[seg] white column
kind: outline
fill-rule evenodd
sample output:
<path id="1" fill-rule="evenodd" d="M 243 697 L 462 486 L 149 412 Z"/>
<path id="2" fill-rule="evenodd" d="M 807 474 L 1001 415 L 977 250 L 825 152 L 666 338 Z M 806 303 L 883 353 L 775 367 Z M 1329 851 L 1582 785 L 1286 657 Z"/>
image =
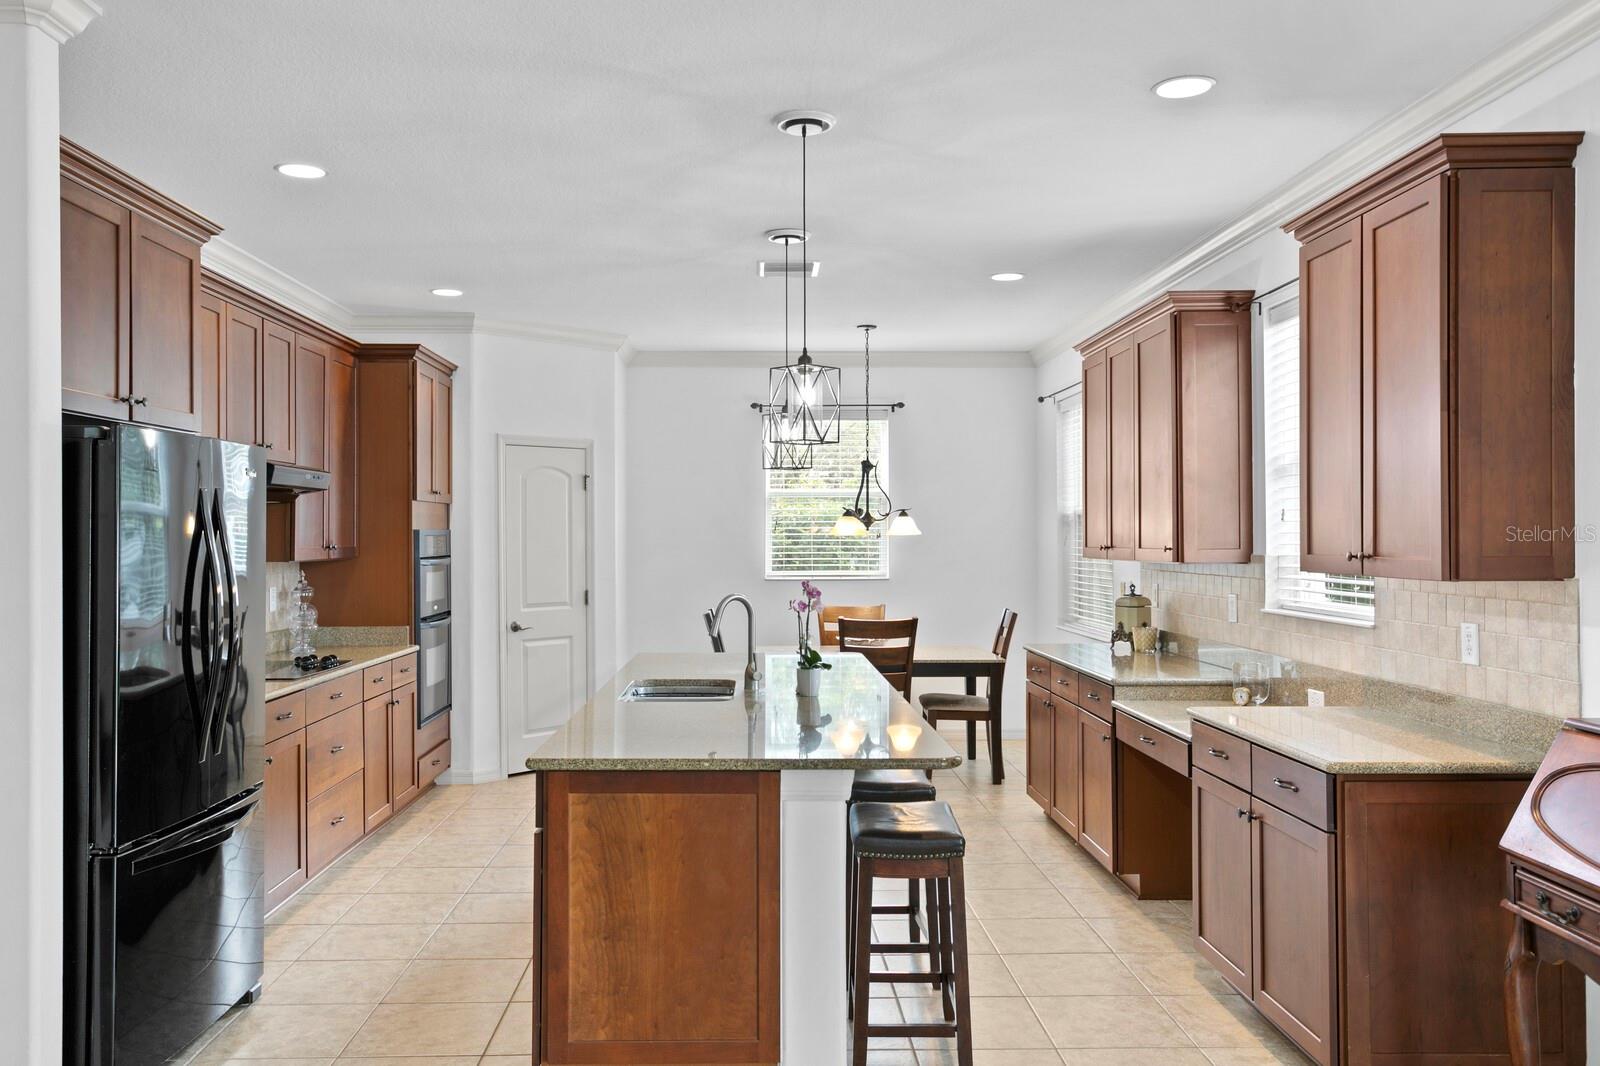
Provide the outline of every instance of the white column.
<path id="1" fill-rule="evenodd" d="M 846 805 L 855 775 L 849 770 L 788 770 L 781 772 L 781 912 L 782 942 L 781 1061 L 788 1066 L 844 1066 L 849 1036 L 846 1014 L 846 884 L 845 879 Z"/>
<path id="2" fill-rule="evenodd" d="M 59 1063 L 61 1054 L 61 1017 L 63 753 L 61 659 L 60 227 L 59 218 L 59 48 L 100 12 L 89 0 L 0 0 L 0 321 L 6 324 L 6 387 L 0 395 L 0 499 L 7 501 L 8 520 L 0 525 L 0 587 L 6 588 L 10 623 L 0 647 L 0 675 L 7 685 L 6 728 L 19 755 L 0 778 L 0 921 L 0 1062 Z"/>

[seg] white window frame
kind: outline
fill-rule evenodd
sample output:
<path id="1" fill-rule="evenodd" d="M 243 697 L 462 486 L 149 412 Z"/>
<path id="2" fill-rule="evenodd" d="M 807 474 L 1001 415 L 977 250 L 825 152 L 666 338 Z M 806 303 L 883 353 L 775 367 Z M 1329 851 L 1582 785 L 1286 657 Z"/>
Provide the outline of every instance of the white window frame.
<path id="1" fill-rule="evenodd" d="M 1264 571 L 1265 584 L 1263 613 L 1365 628 L 1375 627 L 1375 582 L 1372 577 L 1325 574 L 1300 570 L 1300 392 L 1299 295 L 1297 282 L 1275 293 L 1262 304 L 1263 457 L 1265 514 Z M 1364 606 L 1328 601 L 1329 592 L 1364 599 Z"/>
<path id="2" fill-rule="evenodd" d="M 864 538 L 838 538 L 843 543 L 879 543 L 878 569 L 871 571 L 835 571 L 817 570 L 775 571 L 772 566 L 772 501 L 774 497 L 791 497 L 833 495 L 812 490 L 773 489 L 772 471 L 763 470 L 762 475 L 763 566 L 765 581 L 794 581 L 803 579 L 852 580 L 874 581 L 890 579 L 890 554 L 888 540 L 883 534 L 888 522 L 877 525 Z M 889 420 L 884 413 L 845 414 L 840 412 L 841 429 L 854 422 L 869 421 L 881 423 L 880 439 L 871 456 L 883 481 L 888 480 Z M 854 499 L 858 482 L 858 475 L 848 480 L 848 491 L 841 490 L 838 494 L 841 500 L 840 511 Z M 873 506 L 882 506 L 882 499 L 874 487 Z M 817 449 L 846 447 L 841 438 L 841 443 L 832 445 L 817 445 Z M 859 452 L 851 450 L 851 460 L 858 468 Z"/>
<path id="3" fill-rule="evenodd" d="M 1059 580 L 1056 628 L 1100 640 L 1108 639 L 1112 629 L 1117 586 L 1112 561 L 1083 556 L 1085 516 L 1083 464 L 1084 441 L 1082 384 L 1071 386 L 1057 398 L 1056 410 L 1057 510 L 1056 523 L 1059 542 Z M 1089 587 L 1081 587 L 1083 577 L 1089 578 Z M 1103 608 L 1103 617 L 1094 613 L 1096 606 Z"/>

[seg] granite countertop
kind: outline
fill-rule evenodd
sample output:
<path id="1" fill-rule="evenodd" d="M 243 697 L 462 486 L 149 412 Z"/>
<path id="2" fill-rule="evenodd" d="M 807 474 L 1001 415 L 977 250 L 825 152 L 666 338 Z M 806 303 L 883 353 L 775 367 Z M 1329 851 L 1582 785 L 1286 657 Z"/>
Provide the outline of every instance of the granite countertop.
<path id="1" fill-rule="evenodd" d="M 322 671 L 294 680 L 265 682 L 265 696 L 266 700 L 298 692 L 317 684 L 349 675 L 381 662 L 418 650 L 416 644 L 394 644 L 390 645 L 363 645 L 319 646 L 315 649 L 320 656 L 330 654 L 351 660 L 346 665 L 332 670 Z M 287 658 L 287 652 L 282 657 Z"/>
<path id="2" fill-rule="evenodd" d="M 1184 685 L 1232 682 L 1232 671 L 1192 658 L 1172 653 L 1147 652 L 1113 656 L 1108 644 L 1084 642 L 1025 645 L 1025 650 L 1112 685 L 1134 684 L 1145 685 Z"/>
<path id="3" fill-rule="evenodd" d="M 1220 699 L 1214 702 L 1199 703 L 1193 700 L 1181 700 L 1154 698 L 1140 698 L 1126 699 L 1118 698 L 1113 700 L 1113 708 L 1121 711 L 1144 722 L 1187 741 L 1192 740 L 1192 723 L 1191 708 L 1210 707 L 1233 709 L 1233 704 Z"/>
<path id="4" fill-rule="evenodd" d="M 1405 716 L 1391 709 L 1367 707 L 1240 707 L 1210 704 L 1188 707 L 1190 717 L 1237 735 L 1320 770 L 1335 774 L 1531 774 L 1541 763 L 1545 749 L 1444 727 Z"/>
<path id="5" fill-rule="evenodd" d="M 902 698 L 865 658 L 855 653 L 824 655 L 834 666 L 820 679 L 818 696 L 803 701 L 795 695 L 795 653 L 788 651 L 756 655 L 766 683 L 757 693 L 748 692 L 743 681 L 744 653 L 648 653 L 637 656 L 525 760 L 529 770 L 710 770 L 729 771 L 880 768 L 929 769 L 954 767 L 963 760 L 910 705 Z M 619 699 L 629 683 L 652 678 L 721 678 L 738 682 L 732 700 L 649 703 Z"/>

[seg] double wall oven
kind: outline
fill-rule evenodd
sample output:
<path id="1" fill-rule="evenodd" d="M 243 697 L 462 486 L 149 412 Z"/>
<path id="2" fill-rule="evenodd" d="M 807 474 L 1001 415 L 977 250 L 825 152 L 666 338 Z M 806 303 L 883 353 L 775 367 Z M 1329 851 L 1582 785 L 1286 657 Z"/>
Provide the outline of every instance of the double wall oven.
<path id="1" fill-rule="evenodd" d="M 415 626 L 419 655 L 418 726 L 425 723 L 451 708 L 451 565 L 450 532 L 446 530 L 417 530 L 415 534 Z"/>

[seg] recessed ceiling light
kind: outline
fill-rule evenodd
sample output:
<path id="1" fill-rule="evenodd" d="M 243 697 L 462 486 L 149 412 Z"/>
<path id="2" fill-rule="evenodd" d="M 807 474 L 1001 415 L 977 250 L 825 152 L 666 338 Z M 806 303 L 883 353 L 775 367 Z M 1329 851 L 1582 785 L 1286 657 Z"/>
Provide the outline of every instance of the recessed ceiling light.
<path id="1" fill-rule="evenodd" d="M 991 280 L 998 282 L 1012 282 L 1021 280 L 1026 276 L 1022 273 L 1016 272 L 1002 272 L 991 275 Z"/>
<path id="2" fill-rule="evenodd" d="M 463 291 L 458 289 L 450 288 L 435 288 L 430 290 L 433 295 L 441 297 L 459 297 L 463 295 Z"/>
<path id="3" fill-rule="evenodd" d="M 275 170 L 285 176 L 298 179 L 311 180 L 323 178 L 327 175 L 325 169 L 314 164 L 294 162 L 287 162 L 276 165 Z"/>
<path id="4" fill-rule="evenodd" d="M 1152 91 L 1158 96 L 1169 99 L 1179 99 L 1199 96 L 1211 90 L 1216 85 L 1216 79 L 1205 75 L 1181 75 L 1162 80 L 1152 87 Z"/>

